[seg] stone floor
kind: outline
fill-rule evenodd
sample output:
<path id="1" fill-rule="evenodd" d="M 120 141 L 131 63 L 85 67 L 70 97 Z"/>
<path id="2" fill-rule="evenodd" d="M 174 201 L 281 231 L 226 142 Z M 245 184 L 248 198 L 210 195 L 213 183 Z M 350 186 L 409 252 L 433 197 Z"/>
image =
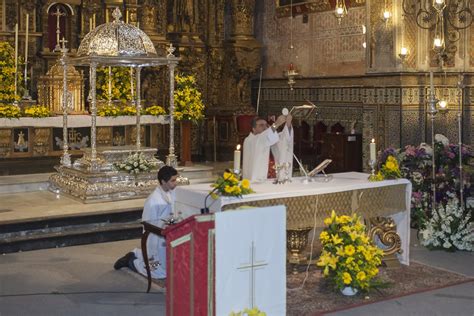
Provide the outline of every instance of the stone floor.
<path id="1" fill-rule="evenodd" d="M 146 294 L 146 279 L 125 269 L 118 271 L 114 270 L 112 266 L 116 259 L 139 244 L 139 240 L 131 240 L 117 242 L 32 251 L 21 253 L 8 254 L 0 256 L 0 316 L 44 315 L 165 315 L 165 295 L 154 284 L 151 293 Z M 474 309 L 474 280 L 472 282 L 397 298 L 333 313 L 330 315 L 451 315 L 472 316 Z M 451 253 L 440 251 L 430 251 L 418 245 L 415 240 L 411 247 L 412 260 L 474 277 L 474 254 L 462 252 Z"/>

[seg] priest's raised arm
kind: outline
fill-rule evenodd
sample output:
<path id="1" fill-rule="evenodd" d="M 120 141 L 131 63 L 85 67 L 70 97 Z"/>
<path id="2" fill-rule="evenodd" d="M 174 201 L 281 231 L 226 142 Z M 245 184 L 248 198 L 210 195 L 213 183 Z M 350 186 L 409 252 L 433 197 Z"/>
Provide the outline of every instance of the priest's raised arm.
<path id="1" fill-rule="evenodd" d="M 289 163 L 290 177 L 292 176 L 293 164 L 293 156 L 294 138 L 294 134 L 292 126 L 292 114 L 287 114 L 285 124 L 283 130 L 279 134 L 279 141 L 275 144 L 271 146 L 271 150 L 275 160 L 275 163 L 278 164 Z"/>
<path id="2" fill-rule="evenodd" d="M 267 121 L 262 118 L 254 118 L 252 121 L 252 132 L 245 138 L 243 146 L 243 160 L 242 175 L 243 177 L 252 181 L 259 180 L 263 180 L 267 179 L 267 175 L 269 162 L 270 147 L 279 141 L 279 136 L 276 131 L 279 126 L 283 125 L 286 121 L 286 117 L 282 115 L 277 118 L 275 123 L 269 128 Z"/>

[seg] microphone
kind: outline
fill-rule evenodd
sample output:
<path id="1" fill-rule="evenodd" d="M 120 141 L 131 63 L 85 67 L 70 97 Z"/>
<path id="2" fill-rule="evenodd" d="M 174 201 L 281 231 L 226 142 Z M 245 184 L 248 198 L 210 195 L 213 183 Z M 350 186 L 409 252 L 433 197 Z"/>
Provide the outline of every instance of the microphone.
<path id="1" fill-rule="evenodd" d="M 214 193 L 225 185 L 225 182 L 230 179 L 233 175 L 233 174 L 229 169 L 225 169 L 226 172 L 230 173 L 230 177 L 229 175 L 226 179 L 225 177 L 224 180 L 221 184 L 217 186 L 211 191 L 207 194 L 204 200 L 204 208 L 201 208 L 201 214 L 209 214 L 209 209 L 207 206 L 207 199 Z"/>

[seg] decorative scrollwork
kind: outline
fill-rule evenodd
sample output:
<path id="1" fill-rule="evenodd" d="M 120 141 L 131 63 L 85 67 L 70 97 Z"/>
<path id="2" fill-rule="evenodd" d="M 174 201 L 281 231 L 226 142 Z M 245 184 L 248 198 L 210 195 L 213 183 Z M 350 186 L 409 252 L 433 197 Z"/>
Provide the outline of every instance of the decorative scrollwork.
<path id="1" fill-rule="evenodd" d="M 437 6 L 436 2 L 424 0 L 402 0 L 402 6 L 403 12 L 407 15 L 416 16 L 416 22 L 419 27 L 425 29 L 433 29 L 440 20 L 446 20 L 455 30 L 460 30 L 468 28 L 472 23 L 473 17 L 471 9 L 465 6 L 465 2 L 457 0 L 447 0 Z"/>
<path id="2" fill-rule="evenodd" d="M 369 227 L 368 234 L 371 239 L 377 242 L 376 237 L 383 245 L 383 249 L 385 257 L 386 256 L 397 253 L 402 254 L 401 244 L 401 240 L 400 236 L 396 233 L 396 225 L 392 218 L 378 217 L 374 217 L 369 219 Z"/>

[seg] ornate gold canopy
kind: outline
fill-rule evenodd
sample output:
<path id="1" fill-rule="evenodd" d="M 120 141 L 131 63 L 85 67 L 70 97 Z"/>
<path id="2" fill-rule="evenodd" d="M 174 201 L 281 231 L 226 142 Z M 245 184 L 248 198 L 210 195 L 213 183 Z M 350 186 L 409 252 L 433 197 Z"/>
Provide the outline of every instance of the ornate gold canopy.
<path id="1" fill-rule="evenodd" d="M 113 13 L 114 20 L 113 22 L 100 25 L 85 36 L 78 49 L 77 56 L 80 57 L 97 55 L 98 56 L 156 56 L 157 54 L 154 45 L 148 36 L 138 28 L 132 25 L 127 24 L 120 20 L 121 16 L 120 10 L 116 8 Z"/>

